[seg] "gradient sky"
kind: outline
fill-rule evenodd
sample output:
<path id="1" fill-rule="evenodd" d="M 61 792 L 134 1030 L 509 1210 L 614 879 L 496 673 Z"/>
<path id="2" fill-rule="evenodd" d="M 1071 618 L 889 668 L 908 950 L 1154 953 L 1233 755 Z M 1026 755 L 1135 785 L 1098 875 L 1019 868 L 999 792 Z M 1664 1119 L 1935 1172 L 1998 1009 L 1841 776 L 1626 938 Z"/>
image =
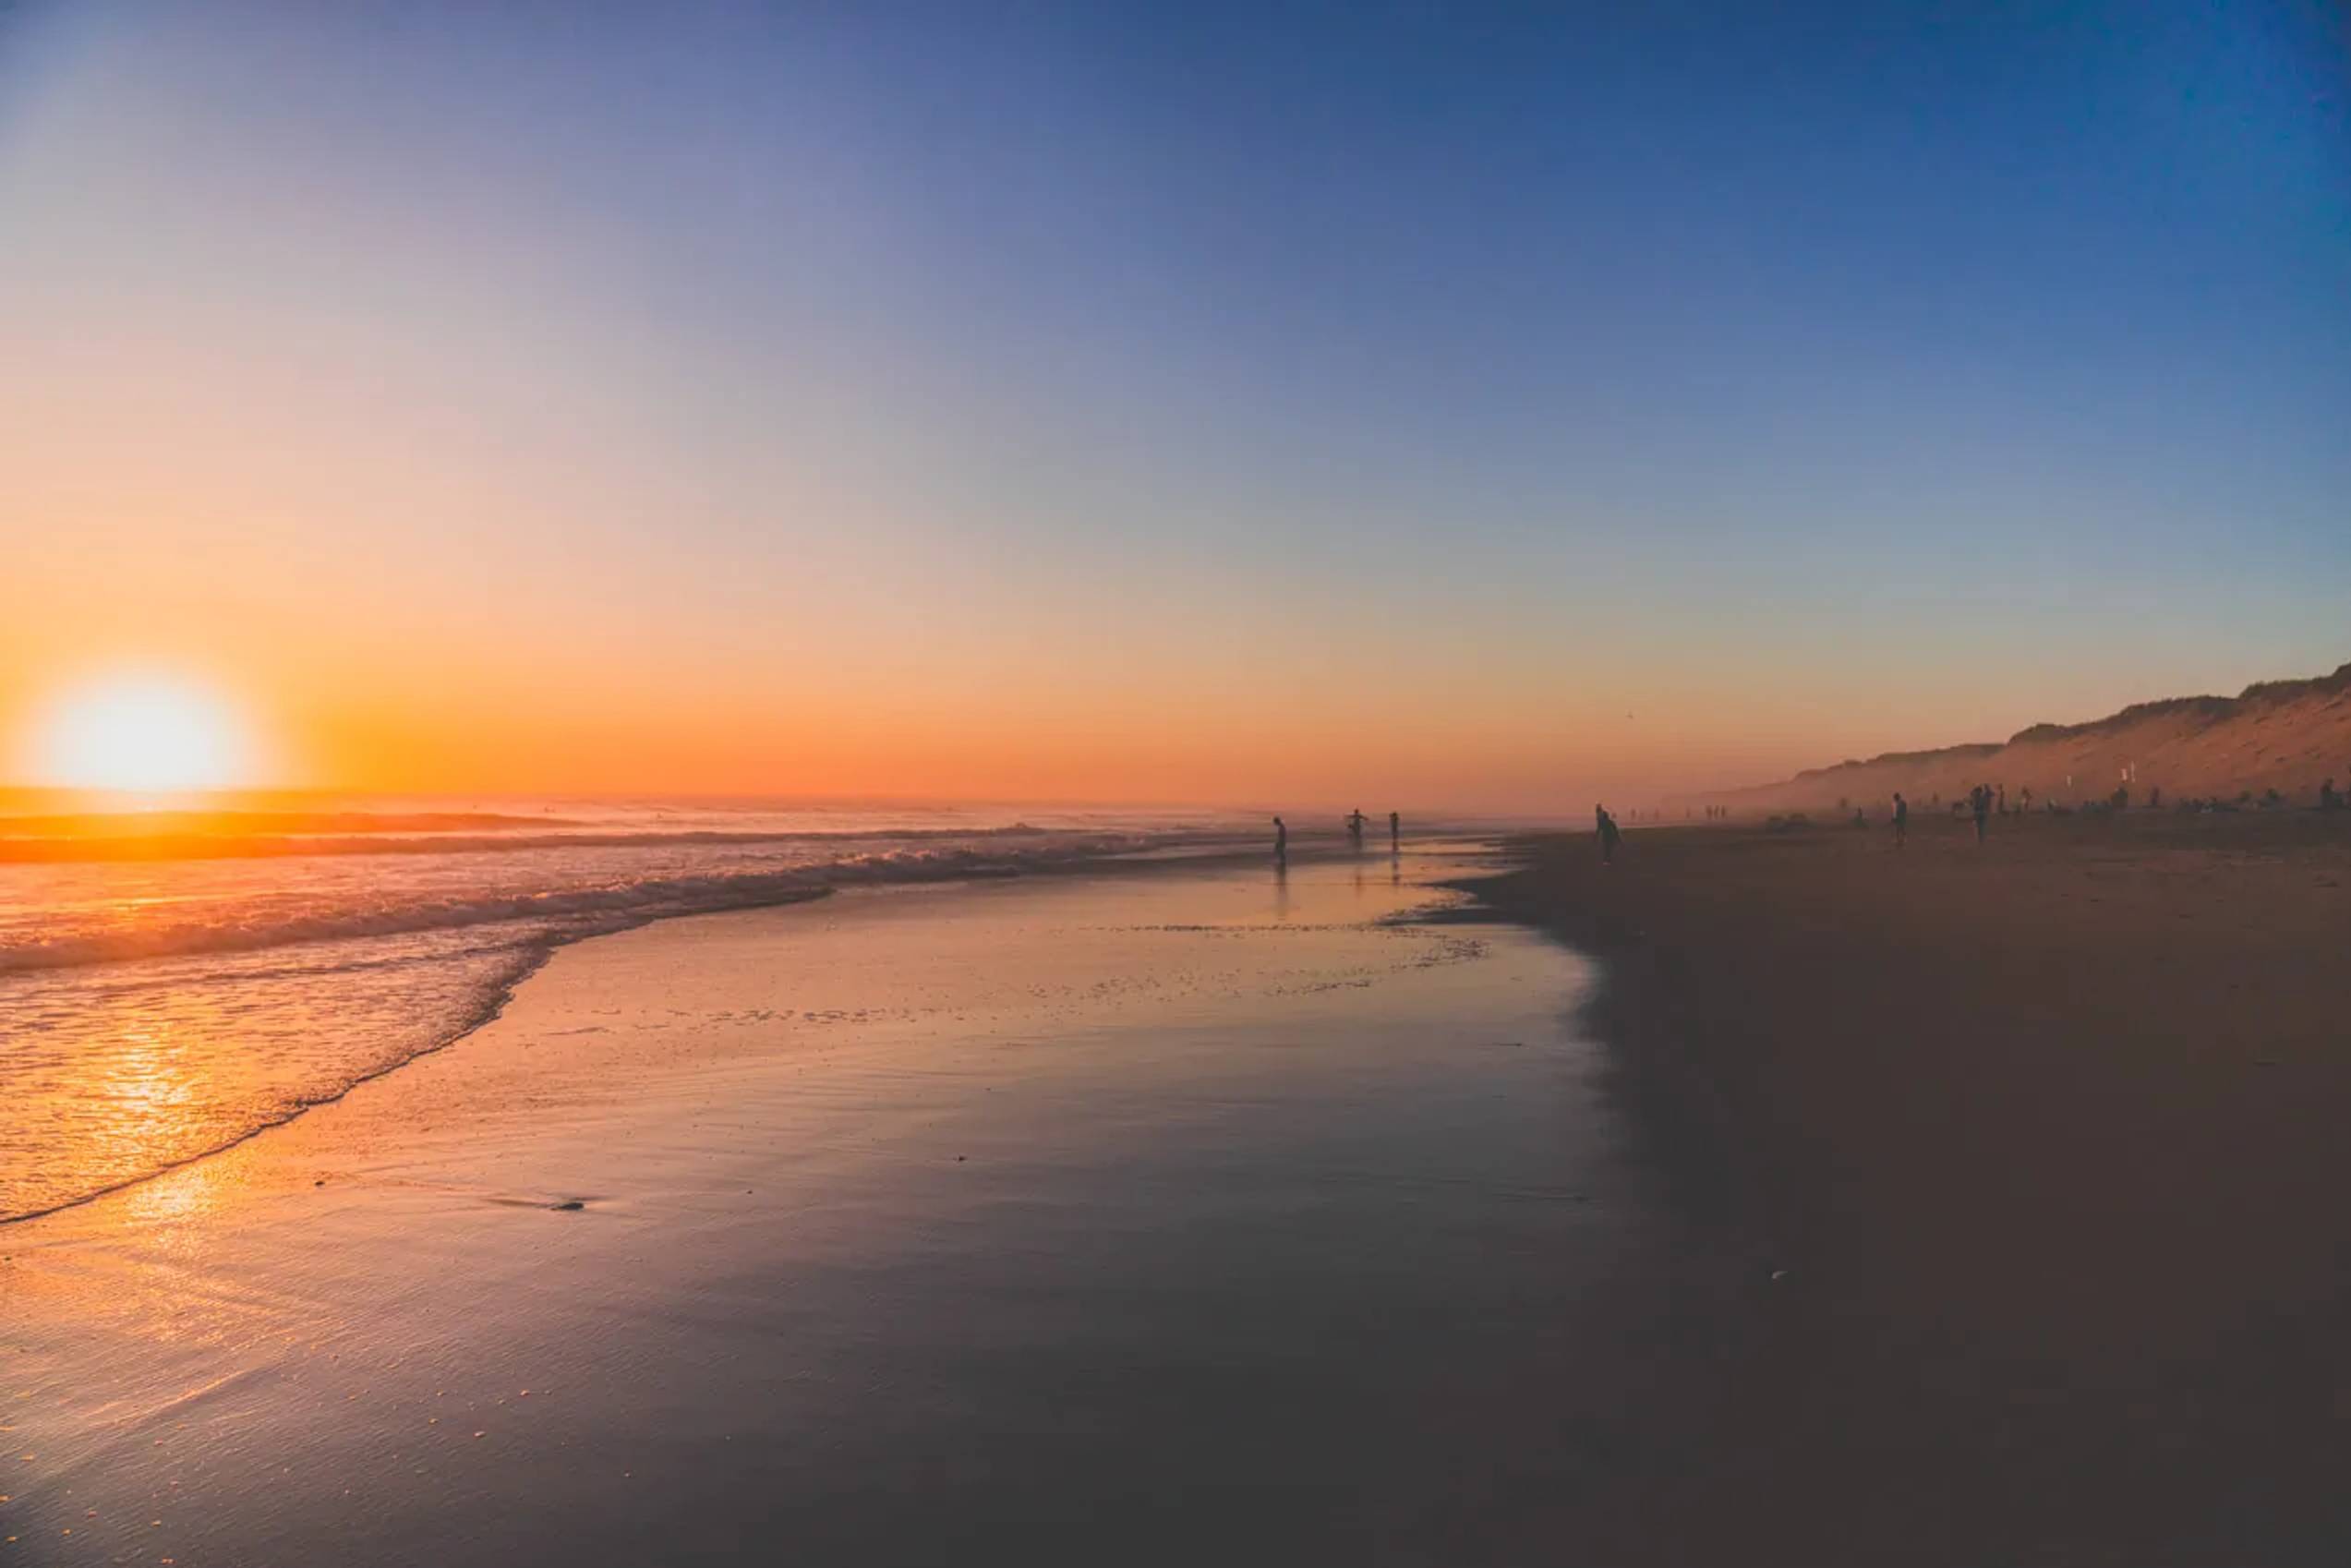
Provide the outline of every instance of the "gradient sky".
<path id="1" fill-rule="evenodd" d="M 2351 654 L 2351 76 L 2343 12 L 2328 4 L 1441 6 L 33 4 L 0 16 L 0 729 L 78 675 L 126 664 L 192 673 L 247 708 L 285 779 L 409 789 L 842 792 L 1561 809 L 1607 792 L 1745 781 L 1859 753 L 1991 737 L 2147 698 L 2330 669 Z"/>

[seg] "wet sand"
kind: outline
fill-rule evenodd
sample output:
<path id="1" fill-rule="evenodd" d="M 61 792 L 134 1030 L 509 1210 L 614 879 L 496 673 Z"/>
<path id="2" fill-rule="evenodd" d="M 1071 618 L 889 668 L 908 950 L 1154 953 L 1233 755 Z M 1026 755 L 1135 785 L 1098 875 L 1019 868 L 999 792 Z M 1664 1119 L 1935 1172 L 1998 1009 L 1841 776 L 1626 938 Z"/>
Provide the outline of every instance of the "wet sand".
<path id="1" fill-rule="evenodd" d="M 1571 952 L 1513 926 L 1388 923 L 1460 861 L 1375 858 L 1264 868 L 848 893 L 814 906 L 671 922 L 561 950 L 484 1031 L 221 1155 L 79 1208 L 0 1231 L 8 1433 L 1 1562 L 209 1563 L 1526 1562 L 1646 1529 L 1626 1511 L 1685 1462 L 1689 1338 L 1673 1308 L 1697 1249 L 1651 1183 L 1606 1092 L 1605 1060 L 1572 1021 L 1591 973 Z"/>
<path id="2" fill-rule="evenodd" d="M 1616 1048 L 1619 1088 L 1682 1175 L 1681 1196 L 1765 1284 L 1732 1302 L 1713 1441 L 1646 1505 L 1658 1526 L 1644 1560 L 1693 1562 L 1977 1564 L 2311 1564 L 2351 1562 L 2351 1246 L 2342 1211 L 2351 1185 L 2351 819 L 2302 814 L 2000 819 L 1982 851 L 1960 824 L 1927 817 L 1898 856 L 1887 832 L 1634 831 L 1615 867 L 1601 868 L 1589 835 L 1530 844 L 1526 867 L 1483 888 L 1497 906 L 1600 954 L 1610 978 L 1587 1021 Z"/>

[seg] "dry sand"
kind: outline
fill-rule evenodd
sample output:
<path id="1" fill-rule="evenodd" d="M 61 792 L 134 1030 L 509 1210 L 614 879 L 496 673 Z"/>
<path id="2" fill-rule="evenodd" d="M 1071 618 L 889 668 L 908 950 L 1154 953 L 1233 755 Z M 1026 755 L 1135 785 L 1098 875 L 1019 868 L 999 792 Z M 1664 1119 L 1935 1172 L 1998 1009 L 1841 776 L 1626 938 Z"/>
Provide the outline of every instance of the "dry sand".
<path id="1" fill-rule="evenodd" d="M 4 1564 L 646 1563 L 1512 1562 L 1550 1559 L 1648 1483 L 1690 1425 L 1655 1394 L 1676 1356 L 1673 1279 L 1692 1252 L 1626 1150 L 1572 1013 L 1588 972 L 1573 955 L 1518 928 L 1380 924 L 1460 862 L 1373 859 L 1267 868 L 847 894 L 813 907 L 669 923 L 564 949 L 479 1033 L 230 1152 L 94 1203 L 1 1231 L 8 1437 Z"/>
<path id="2" fill-rule="evenodd" d="M 1615 867 L 1602 868 L 1588 836 L 1540 842 L 1526 868 L 1483 889 L 1496 904 L 1601 954 L 1610 979 L 1590 1021 L 1621 1048 L 1624 1087 L 1686 1178 L 1685 1195 L 1746 1251 L 1747 1293 L 1728 1299 L 1727 1409 L 1694 1467 L 1652 1500 L 1647 1560 L 1686 1562 L 2039 1564 L 2309 1564 L 2351 1562 L 2351 814 L 2186 816 L 1999 819 L 1981 851 L 1959 824 L 1923 819 L 1899 854 L 1887 832 L 1634 831 Z"/>

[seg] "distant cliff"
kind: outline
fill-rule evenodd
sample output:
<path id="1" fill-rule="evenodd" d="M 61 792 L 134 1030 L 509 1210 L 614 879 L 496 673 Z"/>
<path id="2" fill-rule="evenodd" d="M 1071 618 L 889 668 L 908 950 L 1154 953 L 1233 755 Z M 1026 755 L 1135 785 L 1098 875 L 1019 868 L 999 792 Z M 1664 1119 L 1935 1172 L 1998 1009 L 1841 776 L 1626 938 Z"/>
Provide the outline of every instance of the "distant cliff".
<path id="1" fill-rule="evenodd" d="M 2351 662 L 2326 677 L 2256 683 L 2235 697 L 2190 696 L 2135 705 L 2103 718 L 2078 724 L 2035 724 L 1999 742 L 1971 743 L 1923 752 L 1895 753 L 1806 771 L 1786 781 L 1732 791 L 1712 798 L 1742 809 L 1818 809 L 1845 800 L 1875 809 L 1897 790 L 1923 807 L 1939 794 L 1947 803 L 1978 781 L 2006 787 L 2012 807 L 2027 787 L 2040 800 L 2073 802 L 2107 797 L 2128 772 L 2135 802 L 2161 788 L 2166 800 L 2277 791 L 2296 804 L 2313 803 L 2320 782 L 2332 776 L 2339 788 L 2351 787 Z"/>

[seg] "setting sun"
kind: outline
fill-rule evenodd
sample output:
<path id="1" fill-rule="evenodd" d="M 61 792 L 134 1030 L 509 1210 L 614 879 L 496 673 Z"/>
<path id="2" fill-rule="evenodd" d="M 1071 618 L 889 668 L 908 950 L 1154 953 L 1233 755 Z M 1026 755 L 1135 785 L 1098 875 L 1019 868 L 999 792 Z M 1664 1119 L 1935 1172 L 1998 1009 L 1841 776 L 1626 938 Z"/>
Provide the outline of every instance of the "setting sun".
<path id="1" fill-rule="evenodd" d="M 62 694 L 35 730 L 30 760 L 39 781 L 66 788 L 142 792 L 232 788 L 251 782 L 249 750 L 240 719 L 219 697 L 197 685 L 171 678 L 139 677 L 111 679 Z"/>

